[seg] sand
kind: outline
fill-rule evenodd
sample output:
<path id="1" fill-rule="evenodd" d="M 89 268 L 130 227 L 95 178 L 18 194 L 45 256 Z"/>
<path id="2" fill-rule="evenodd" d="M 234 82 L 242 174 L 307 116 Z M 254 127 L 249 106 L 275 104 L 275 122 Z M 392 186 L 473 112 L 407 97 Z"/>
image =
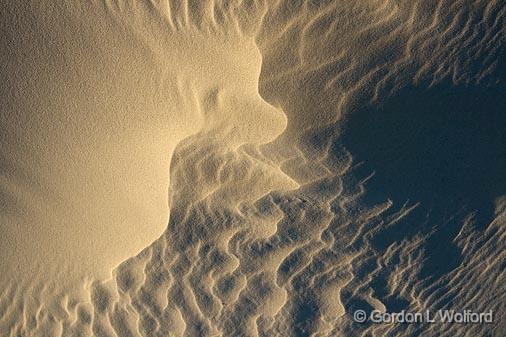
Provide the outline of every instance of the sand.
<path id="1" fill-rule="evenodd" d="M 379 336 L 500 335 L 504 328 L 504 278 L 506 199 L 506 114 L 504 52 L 506 6 L 500 1 L 241 1 L 20 1 L 0 4 L 1 103 L 0 108 L 0 336 Z M 494 311 L 494 324 L 385 324 L 353 322 L 353 313 L 358 310 L 391 312 L 453 310 Z"/>

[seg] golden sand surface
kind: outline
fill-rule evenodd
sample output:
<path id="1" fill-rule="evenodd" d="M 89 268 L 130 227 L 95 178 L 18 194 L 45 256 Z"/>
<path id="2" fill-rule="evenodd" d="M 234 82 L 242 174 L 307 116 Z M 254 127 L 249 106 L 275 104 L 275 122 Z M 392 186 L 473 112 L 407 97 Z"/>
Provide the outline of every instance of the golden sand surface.
<path id="1" fill-rule="evenodd" d="M 0 3 L 0 337 L 90 336 L 102 337 L 191 336 L 500 336 L 505 331 L 506 153 L 506 97 L 505 74 L 506 5 L 503 1 L 457 0 L 410 1 L 166 0 L 69 0 L 39 1 L 19 0 Z M 493 324 L 387 324 L 354 322 L 354 311 L 414 312 L 469 309 L 494 313 Z"/>

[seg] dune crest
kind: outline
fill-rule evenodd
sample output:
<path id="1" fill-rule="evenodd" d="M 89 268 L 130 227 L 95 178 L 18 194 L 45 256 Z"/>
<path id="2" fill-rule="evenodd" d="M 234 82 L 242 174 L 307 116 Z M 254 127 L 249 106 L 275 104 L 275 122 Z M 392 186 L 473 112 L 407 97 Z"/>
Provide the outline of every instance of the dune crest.
<path id="1" fill-rule="evenodd" d="M 212 135 L 214 139 L 234 148 L 247 143 L 258 144 L 270 142 L 286 127 L 286 119 L 281 111 L 269 105 L 257 94 L 261 58 L 252 38 L 231 40 L 224 36 L 213 36 L 197 30 L 176 31 L 162 23 L 151 28 L 164 37 L 154 41 L 157 35 L 146 33 L 134 18 L 143 12 L 114 12 L 90 5 L 83 9 L 76 5 L 61 6 L 57 1 L 54 6 L 44 5 L 24 8 L 20 5 L 9 5 L 4 16 L 11 28 L 3 38 L 2 44 L 9 54 L 2 72 L 6 81 L 3 90 L 10 90 L 11 94 L 2 109 L 2 128 L 7 131 L 2 136 L 2 173 L 6 178 L 1 190 L 9 202 L 8 213 L 2 211 L 2 267 L 6 272 L 0 283 L 15 282 L 27 277 L 52 280 L 56 283 L 74 282 L 85 277 L 92 279 L 108 278 L 114 266 L 138 253 L 162 234 L 168 223 L 169 166 L 175 147 L 181 140 L 199 132 Z M 93 12 L 93 16 L 82 17 L 86 10 Z"/>

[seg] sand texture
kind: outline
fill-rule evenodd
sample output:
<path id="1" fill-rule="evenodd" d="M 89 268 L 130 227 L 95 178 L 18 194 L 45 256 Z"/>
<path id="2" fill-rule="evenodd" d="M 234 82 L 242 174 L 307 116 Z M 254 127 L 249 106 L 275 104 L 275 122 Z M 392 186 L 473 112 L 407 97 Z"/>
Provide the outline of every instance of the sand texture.
<path id="1" fill-rule="evenodd" d="M 21 0 L 0 2 L 0 337 L 196 337 L 501 336 L 506 333 L 506 5 L 503 0 L 353 0 L 331 1 L 291 0 Z M 356 310 L 393 313 L 450 310 L 494 313 L 492 323 L 402 323 L 356 322 Z"/>

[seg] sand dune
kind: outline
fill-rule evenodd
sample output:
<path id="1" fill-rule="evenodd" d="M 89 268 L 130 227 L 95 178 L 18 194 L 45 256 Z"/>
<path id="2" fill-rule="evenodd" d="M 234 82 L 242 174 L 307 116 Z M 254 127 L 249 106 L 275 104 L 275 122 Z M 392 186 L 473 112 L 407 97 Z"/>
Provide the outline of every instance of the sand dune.
<path id="1" fill-rule="evenodd" d="M 501 336 L 504 332 L 506 184 L 505 4 L 500 1 L 200 1 L 21 1 L 1 4 L 0 211 L 0 335 L 13 336 Z M 418 312 L 446 310 L 493 312 L 493 324 L 393 323 L 355 322 L 354 311 Z"/>

